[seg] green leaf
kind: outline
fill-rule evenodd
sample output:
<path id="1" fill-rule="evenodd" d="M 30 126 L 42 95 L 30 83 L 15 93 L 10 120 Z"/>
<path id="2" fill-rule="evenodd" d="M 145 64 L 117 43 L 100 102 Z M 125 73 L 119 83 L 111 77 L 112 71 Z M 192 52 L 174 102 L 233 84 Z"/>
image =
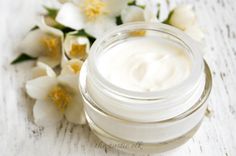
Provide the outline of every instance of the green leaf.
<path id="1" fill-rule="evenodd" d="M 70 32 L 74 32 L 75 30 L 71 28 L 65 26 L 58 23 L 58 24 L 51 26 L 52 27 L 58 29 L 63 32 L 64 36 Z"/>
<path id="2" fill-rule="evenodd" d="M 87 36 L 85 37 L 91 36 L 91 35 L 87 33 L 84 29 L 80 29 L 82 30 L 78 30 L 77 33 L 76 33 L 72 35 L 79 36 Z"/>
<path id="3" fill-rule="evenodd" d="M 143 5 L 136 5 L 136 6 L 141 8 L 144 9 L 145 9 L 145 6 Z"/>
<path id="4" fill-rule="evenodd" d="M 37 26 L 35 26 L 31 28 L 30 31 L 33 31 L 39 29 L 39 27 Z"/>
<path id="5" fill-rule="evenodd" d="M 117 16 L 116 19 L 116 24 L 119 25 L 123 24 L 121 17 L 122 16 Z"/>
<path id="6" fill-rule="evenodd" d="M 96 38 L 92 37 L 88 37 L 90 44 L 91 47 L 94 42 L 95 42 Z"/>
<path id="7" fill-rule="evenodd" d="M 64 34 L 65 35 L 70 32 L 75 31 L 75 30 L 68 27 L 66 27 L 62 25 L 58 25 L 58 27 L 54 27 L 62 31 Z"/>
<path id="8" fill-rule="evenodd" d="M 54 18 L 49 16 L 50 15 L 47 15 L 43 18 L 45 18 L 45 21 L 48 26 L 61 30 L 64 34 L 65 35 L 70 32 L 72 31 L 76 31 L 75 30 L 65 26 L 57 22 Z"/>
<path id="9" fill-rule="evenodd" d="M 165 19 L 162 23 L 170 25 L 170 23 L 169 22 L 172 15 L 174 11 L 171 11 L 166 19 L 166 21 Z"/>
<path id="10" fill-rule="evenodd" d="M 32 57 L 24 53 L 23 53 L 20 55 L 11 62 L 11 64 L 15 64 L 23 62 L 32 60 L 36 60 L 38 58 Z"/>
<path id="11" fill-rule="evenodd" d="M 47 12 L 46 16 L 44 17 L 49 17 L 53 20 L 55 21 L 55 25 L 51 25 L 51 27 L 61 30 L 63 33 L 65 35 L 70 32 L 72 31 L 76 31 L 75 30 L 65 26 L 57 22 L 55 19 L 57 15 L 59 10 L 55 8 L 50 8 L 46 6 L 44 6 L 44 7 Z"/>
<path id="12" fill-rule="evenodd" d="M 159 3 L 158 2 L 157 7 L 158 10 L 156 16 L 158 20 L 160 16 L 160 8 L 161 4 Z"/>
<path id="13" fill-rule="evenodd" d="M 129 6 L 133 6 L 134 5 L 135 6 L 136 5 L 136 1 L 134 0 L 133 1 L 128 3 Z"/>
<path id="14" fill-rule="evenodd" d="M 53 18 L 55 18 L 57 16 L 58 10 L 59 9 L 52 8 L 45 6 L 44 7 L 46 10 L 47 11 L 47 15 Z"/>

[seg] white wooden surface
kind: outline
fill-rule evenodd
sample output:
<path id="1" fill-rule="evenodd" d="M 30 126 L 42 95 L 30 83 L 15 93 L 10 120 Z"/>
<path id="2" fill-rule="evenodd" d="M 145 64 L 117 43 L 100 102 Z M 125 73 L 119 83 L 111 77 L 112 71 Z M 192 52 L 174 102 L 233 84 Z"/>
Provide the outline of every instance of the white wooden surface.
<path id="1" fill-rule="evenodd" d="M 113 149 L 95 146 L 101 142 L 89 131 L 88 126 L 76 126 L 63 121 L 59 127 L 54 129 L 49 130 L 38 127 L 33 123 L 32 112 L 33 100 L 28 97 L 24 90 L 24 82 L 28 79 L 27 75 L 34 63 L 29 62 L 13 66 L 9 63 L 18 53 L 17 45 L 30 28 L 33 26 L 36 14 L 41 8 L 42 1 L 30 0 L 0 0 L 0 156 L 29 156 L 33 155 L 56 156 L 70 156 L 74 155 L 99 156 L 116 156 L 121 155 L 127 156 L 131 154 L 126 154 Z M 214 84 L 209 103 L 214 112 L 212 118 L 206 118 L 198 132 L 191 140 L 174 152 L 167 154 L 160 154 L 164 156 L 200 156 L 236 156 L 236 0 L 197 0 L 181 1 L 181 0 L 176 3 L 193 3 L 200 22 L 206 33 L 206 50 L 207 54 L 205 57 L 209 64 L 212 70 Z M 170 4 L 173 5 L 173 0 Z"/>

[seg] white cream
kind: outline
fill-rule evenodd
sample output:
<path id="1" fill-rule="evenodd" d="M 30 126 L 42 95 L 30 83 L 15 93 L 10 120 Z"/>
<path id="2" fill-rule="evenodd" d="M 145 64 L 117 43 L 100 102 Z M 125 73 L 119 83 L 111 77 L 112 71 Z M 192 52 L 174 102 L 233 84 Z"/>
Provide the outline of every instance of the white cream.
<path id="1" fill-rule="evenodd" d="M 134 37 L 130 39 L 109 48 L 106 51 L 103 55 L 99 57 L 98 64 L 98 69 L 104 77 L 106 79 L 115 85 L 128 90 L 144 92 L 149 91 L 154 91 L 167 89 L 172 87 L 178 84 L 183 81 L 189 76 L 191 69 L 191 62 L 189 56 L 185 53 L 183 48 L 172 42 L 168 41 L 152 36 L 146 36 L 144 37 Z"/>

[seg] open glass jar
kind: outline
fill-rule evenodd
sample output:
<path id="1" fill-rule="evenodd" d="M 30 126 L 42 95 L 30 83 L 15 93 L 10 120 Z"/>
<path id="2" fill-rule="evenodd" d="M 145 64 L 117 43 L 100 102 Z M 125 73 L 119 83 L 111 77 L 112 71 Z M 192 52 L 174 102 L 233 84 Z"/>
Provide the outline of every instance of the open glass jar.
<path id="1" fill-rule="evenodd" d="M 187 141 L 197 130 L 204 116 L 207 105 L 206 101 L 210 93 L 212 82 L 211 74 L 208 66 L 201 55 L 201 52 L 195 42 L 182 32 L 172 27 L 162 24 L 132 23 L 117 27 L 112 31 L 109 32 L 95 42 L 91 49 L 89 57 L 82 67 L 80 77 L 80 87 L 84 103 L 86 118 L 91 129 L 100 139 L 110 146 L 118 148 L 123 151 L 143 153 L 162 152 L 175 148 Z M 174 87 L 159 91 L 139 92 L 123 89 L 109 82 L 102 76 L 97 67 L 97 63 L 100 57 L 111 47 L 126 41 L 135 36 L 130 34 L 140 34 L 136 32 L 145 32 L 145 35 L 149 35 L 158 37 L 162 39 L 167 40 L 182 47 L 191 60 L 192 67 L 191 72 L 187 79 Z"/>

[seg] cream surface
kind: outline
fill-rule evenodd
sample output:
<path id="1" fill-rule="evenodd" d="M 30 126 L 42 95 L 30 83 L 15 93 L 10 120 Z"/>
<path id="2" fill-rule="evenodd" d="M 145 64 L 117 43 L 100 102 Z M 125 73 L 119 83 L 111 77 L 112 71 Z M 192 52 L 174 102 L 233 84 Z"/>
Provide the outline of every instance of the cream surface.
<path id="1" fill-rule="evenodd" d="M 156 91 L 167 89 L 177 85 L 183 81 L 189 76 L 191 69 L 191 61 L 188 55 L 184 51 L 184 49 L 178 46 L 172 42 L 168 41 L 152 36 L 147 36 L 143 37 L 134 37 L 121 43 L 107 49 L 106 53 L 101 56 L 98 61 L 98 69 L 105 79 L 106 79 L 113 84 L 121 88 L 133 91 L 143 92 Z"/>

